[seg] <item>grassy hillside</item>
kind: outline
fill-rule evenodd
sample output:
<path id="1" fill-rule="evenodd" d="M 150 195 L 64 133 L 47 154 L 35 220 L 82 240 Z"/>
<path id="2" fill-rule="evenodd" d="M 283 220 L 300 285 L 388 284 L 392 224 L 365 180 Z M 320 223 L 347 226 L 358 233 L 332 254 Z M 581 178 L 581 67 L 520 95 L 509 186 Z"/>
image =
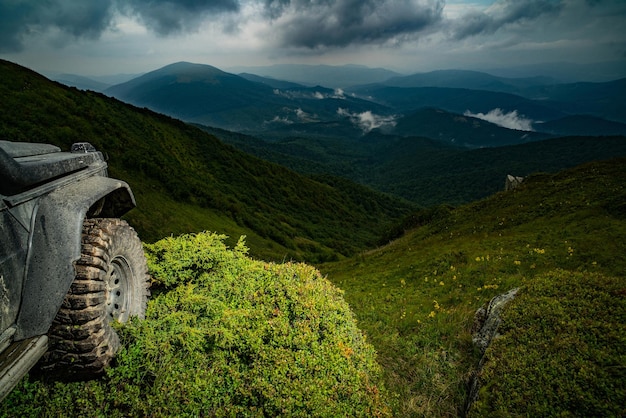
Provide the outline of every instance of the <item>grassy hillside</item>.
<path id="1" fill-rule="evenodd" d="M 520 286 L 519 296 L 506 311 L 501 338 L 485 353 L 485 366 L 478 375 L 483 386 L 469 416 L 525 415 L 530 416 L 620 416 L 625 414 L 626 302 L 624 298 L 626 262 L 626 159 L 596 162 L 557 173 L 531 175 L 520 187 L 454 209 L 446 206 L 420 212 L 407 220 L 405 234 L 381 248 L 365 251 L 412 207 L 333 177 L 305 177 L 240 152 L 195 127 L 99 95 L 66 88 L 15 65 L 0 60 L 0 138 L 54 143 L 67 149 L 72 142 L 88 140 L 109 155 L 112 174 L 129 182 L 137 194 L 139 208 L 128 215 L 146 242 L 187 231 L 214 230 L 235 236 L 224 245 L 223 237 L 207 234 L 170 238 L 147 246 L 155 287 L 147 321 L 123 327 L 124 348 L 106 378 L 94 382 L 65 384 L 27 378 L 0 407 L 0 416 L 92 416 L 199 415 L 386 416 L 458 416 L 464 408 L 468 381 L 480 360 L 470 335 L 475 310 L 496 295 Z M 623 147 L 624 138 L 564 138 L 513 147 L 463 152 L 417 138 L 402 138 L 394 148 L 375 135 L 364 138 L 358 151 L 380 150 L 364 159 L 359 174 L 378 179 L 390 173 L 409 179 L 420 174 L 406 169 L 420 156 L 429 162 L 421 168 L 442 193 L 460 193 L 465 183 L 473 190 L 496 181 L 502 189 L 505 174 L 526 175 L 519 168 L 551 161 L 551 169 L 606 154 Z M 321 274 L 305 264 L 275 264 L 252 261 L 235 238 L 246 233 L 254 256 L 306 258 L 318 262 Z M 355 256 L 332 263 L 338 253 Z M 343 169 L 356 170 L 343 160 Z"/>
<path id="2" fill-rule="evenodd" d="M 0 406 L 0 415 L 7 416 L 191 416 L 459 416 L 464 412 L 469 378 L 475 373 L 480 356 L 470 340 L 474 311 L 493 297 L 519 286 L 518 297 L 506 308 L 500 336 L 487 350 L 479 377 L 483 387 L 468 416 L 623 416 L 626 402 L 626 381 L 623 367 L 626 350 L 626 308 L 624 271 L 626 266 L 626 159 L 584 165 L 555 175 L 534 175 L 518 188 L 454 210 L 440 209 L 413 231 L 386 246 L 340 262 L 324 264 L 318 271 L 304 264 L 272 264 L 250 260 L 241 241 L 230 250 L 223 243 L 223 237 L 208 233 L 164 239 L 146 248 L 155 284 L 146 320 L 122 327 L 123 346 L 116 363 L 101 380 L 63 384 L 35 376 L 23 380 Z M 365 336 L 356 328 L 355 317 Z"/>
<path id="3" fill-rule="evenodd" d="M 468 380 L 479 360 L 470 335 L 474 312 L 492 297 L 521 286 L 518 300 L 511 306 L 503 328 L 504 338 L 487 351 L 486 364 L 481 377 L 484 388 L 470 416 L 522 415 L 527 416 L 621 416 L 626 402 L 624 363 L 626 334 L 624 289 L 626 285 L 626 159 L 584 165 L 558 173 L 531 176 L 520 187 L 453 210 L 443 208 L 418 222 L 419 226 L 388 245 L 341 262 L 320 266 L 322 273 L 346 292 L 345 297 L 354 310 L 360 325 L 377 350 L 396 416 L 456 416 L 462 411 L 466 398 Z"/>
<path id="4" fill-rule="evenodd" d="M 150 242 L 172 234 L 210 230 L 226 233 L 235 239 L 245 234 L 253 255 L 277 259 L 289 258 L 315 260 L 331 259 L 340 254 L 347 255 L 374 243 L 387 228 L 410 210 L 410 205 L 373 192 L 363 187 L 352 187 L 341 181 L 334 186 L 297 174 L 278 165 L 263 161 L 239 151 L 194 127 L 144 109 L 139 109 L 94 92 L 84 92 L 52 82 L 37 74 L 9 62 L 0 61 L 0 137 L 5 140 L 53 143 L 67 150 L 73 142 L 88 141 L 108 155 L 111 175 L 129 182 L 137 197 L 138 207 L 127 216 L 143 239 Z"/>

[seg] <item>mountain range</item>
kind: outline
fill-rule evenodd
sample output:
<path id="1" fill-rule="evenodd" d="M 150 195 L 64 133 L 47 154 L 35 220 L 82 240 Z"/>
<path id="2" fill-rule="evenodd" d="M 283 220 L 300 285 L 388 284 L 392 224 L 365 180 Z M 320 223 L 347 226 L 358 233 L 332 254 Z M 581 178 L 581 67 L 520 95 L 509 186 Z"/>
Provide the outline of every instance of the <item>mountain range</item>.
<path id="1" fill-rule="evenodd" d="M 330 88 L 344 88 L 355 85 L 383 82 L 393 77 L 402 75 L 393 71 L 382 68 L 370 68 L 365 66 L 357 65 L 332 66 L 330 65 L 313 65 L 279 64 L 281 65 L 263 66 L 255 66 L 235 67 L 229 68 L 229 71 L 239 74 L 242 73 L 249 73 L 268 78 L 278 80 L 282 80 L 303 85 L 310 86 L 323 85 Z"/>
<path id="2" fill-rule="evenodd" d="M 323 260 L 341 257 L 375 244 L 390 226 L 415 209 L 415 205 L 377 192 L 346 180 L 329 177 L 314 179 L 244 153 L 193 126 L 149 110 L 135 107 L 98 93 L 81 91 L 53 82 L 38 74 L 12 63 L 0 59 L 0 135 L 4 140 L 51 143 L 68 151 L 72 143 L 87 141 L 109 156 L 109 168 L 112 176 L 129 182 L 136 196 L 138 207 L 127 215 L 143 240 L 150 242 L 174 234 L 212 230 L 227 234 L 235 242 L 240 235 L 246 235 L 253 255 L 269 259 Z"/>
<path id="3" fill-rule="evenodd" d="M 326 277 L 343 293 L 380 362 L 386 387 L 367 386 L 368 393 L 388 403 L 396 416 L 458 416 L 466 412 L 468 376 L 476 376 L 482 387 L 467 416 L 521 415 L 616 416 L 623 412 L 624 294 L 626 213 L 625 160 L 612 157 L 626 156 L 626 136 L 600 136 L 623 128 L 618 121 L 594 114 L 605 109 L 624 110 L 619 97 L 620 82 L 579 85 L 584 95 L 573 85 L 547 88 L 548 100 L 529 99 L 515 94 L 455 87 L 362 86 L 361 91 L 383 92 L 386 97 L 360 99 L 343 90 L 298 85 L 254 75 L 244 77 L 202 66 L 176 65 L 119 89 L 170 111 L 194 112 L 177 89 L 190 94 L 197 90 L 218 96 L 195 95 L 199 115 L 219 116 L 233 124 L 239 111 L 246 131 L 237 132 L 178 119 L 92 91 L 81 91 L 52 81 L 19 65 L 0 60 L 0 139 L 51 143 L 67 150 L 72 142 L 89 141 L 108 155 L 111 176 L 130 182 L 139 204 L 127 217 L 145 242 L 183 233 L 210 230 L 229 235 L 229 247 L 243 234 L 253 256 L 277 261 L 304 260 L 318 264 L 320 271 L 302 292 L 269 286 L 272 271 L 282 270 L 288 283 L 301 278 L 305 265 L 293 263 L 254 264 L 254 270 L 238 270 L 247 263 L 238 244 L 236 264 L 224 249 L 212 253 L 213 260 L 188 269 L 222 284 L 215 299 L 206 299 L 195 284 L 186 279 L 180 293 L 166 295 L 164 287 L 155 286 L 153 312 L 162 310 L 171 326 L 159 328 L 158 343 L 149 345 L 159 358 L 159 343 L 183 354 L 181 358 L 213 362 L 215 341 L 197 326 L 215 316 L 227 325 L 225 348 L 243 354 L 229 370 L 264 387 L 257 392 L 242 384 L 237 395 L 254 415 L 276 391 L 275 380 L 262 380 L 259 370 L 275 378 L 277 363 L 252 360 L 251 353 L 293 331 L 316 348 L 328 343 L 328 332 L 338 321 L 309 338 L 320 317 L 307 309 L 328 306 L 337 314 L 337 300 L 326 306 L 323 298 L 305 299 Z M 77 415 L 89 415 L 109 398 L 113 415 L 154 411 L 149 399 L 170 399 L 171 390 L 198 394 L 194 400 L 219 392 L 193 378 L 193 367 L 172 379 L 145 372 L 143 336 L 156 336 L 149 317 L 142 332 L 129 332 L 124 340 L 126 359 L 100 381 L 63 383 L 33 376 L 23 380 L 1 407 L 5 416 L 64 415 L 70 403 Z M 472 109 L 457 112 L 443 108 L 445 95 L 461 102 L 464 93 L 484 104 L 496 99 L 515 101 L 537 112 L 554 112 L 556 118 L 542 121 L 543 131 L 506 129 L 483 119 L 507 116 L 520 122 L 521 110 L 498 105 L 500 111 Z M 478 308 L 487 309 L 493 297 L 518 287 L 518 295 L 506 308 L 501 337 L 481 356 L 469 333 Z M 286 306 L 263 305 L 269 320 L 258 321 L 261 332 L 237 345 L 232 344 L 233 329 L 255 330 L 249 307 L 271 293 L 286 299 Z M 573 114 L 559 106 L 575 96 L 589 98 L 589 114 Z M 298 105 L 290 118 L 258 126 L 269 110 Z M 340 340 L 334 359 L 348 365 L 365 361 Z M 280 357 L 281 379 L 303 359 L 298 344 L 295 357 Z M 241 320 L 233 321 L 231 288 L 244 299 Z M 518 188 L 503 192 L 506 173 L 526 177 Z M 242 278 L 263 277 L 259 290 L 250 292 Z M 302 391 L 295 390 L 277 398 L 302 404 Z M 183 395 L 160 411 L 166 414 L 188 403 Z M 424 91 L 442 102 L 442 106 L 421 106 Z M 216 395 L 215 405 L 232 405 L 232 393 Z M 179 347 L 181 323 L 192 344 Z M 228 270 L 225 275 L 207 276 L 217 264 Z M 328 374 L 327 363 L 313 363 L 324 379 Z M 395 89 L 405 89 L 414 99 L 402 101 Z M 216 316 L 212 301 L 229 309 Z M 274 320 L 282 315 L 284 327 Z M 149 391 L 152 397 L 136 397 Z"/>
<path id="4" fill-rule="evenodd" d="M 274 126 L 304 121 L 308 122 L 336 120 L 338 108 L 349 107 L 357 112 L 373 111 L 378 112 L 387 112 L 384 106 L 373 104 L 365 100 L 346 96 L 329 88 L 300 86 L 286 90 L 280 90 L 268 84 L 250 80 L 236 75 L 224 72 L 212 66 L 186 63 L 175 63 L 154 71 L 122 84 L 108 88 L 105 93 L 135 105 L 145 107 L 186 121 L 204 124 L 237 131 L 262 131 Z"/>
<path id="5" fill-rule="evenodd" d="M 286 81 L 249 74 L 241 76 L 224 72 L 214 67 L 196 64 L 176 63 L 109 89 L 105 92 L 140 106 L 144 106 L 196 124 L 239 149 L 306 174 L 334 174 L 426 206 L 441 203 L 460 204 L 484 197 L 498 190 L 504 177 L 510 173 L 524 176 L 536 170 L 555 171 L 583 161 L 624 155 L 623 140 L 594 137 L 626 134 L 626 124 L 608 118 L 623 115 L 624 80 L 601 83 L 555 84 L 553 79 L 542 77 L 510 79 L 472 71 L 440 71 L 403 77 L 396 75 L 380 83 L 333 90 L 322 86 L 308 87 Z M 513 149 L 467 153 L 468 149 L 506 147 L 527 144 L 519 152 L 523 157 L 515 162 L 506 157 L 492 161 L 493 154 L 515 153 Z M 531 144 L 561 136 L 578 137 L 541 144 Z M 572 114 L 567 111 L 573 107 L 589 114 Z M 448 161 L 458 161 L 451 172 Z M 455 185 L 443 189 L 432 184 Z"/>
<path id="6" fill-rule="evenodd" d="M 382 126 L 393 127 L 398 119 L 424 108 L 435 108 L 460 115 L 477 117 L 492 122 L 499 122 L 484 116 L 497 111 L 505 117 L 528 120 L 528 127 L 516 129 L 540 131 L 546 122 L 564 119 L 559 123 L 549 127 L 549 135 L 571 134 L 573 130 L 568 124 L 576 124 L 576 118 L 593 116 L 595 124 L 603 124 L 602 133 L 622 134 L 624 126 L 614 124 L 626 124 L 626 111 L 622 104 L 626 91 L 626 79 L 600 83 L 581 83 L 559 84 L 547 77 L 506 78 L 473 71 L 449 70 L 403 76 L 380 72 L 381 82 L 353 85 L 345 89 L 301 85 L 294 82 L 247 73 L 239 75 L 228 73 L 208 65 L 179 62 L 148 73 L 124 83 L 107 88 L 105 93 L 119 99 L 187 121 L 240 132 L 254 133 L 290 130 L 294 131 L 311 130 L 319 133 L 321 123 L 342 123 L 348 121 L 365 133 Z M 463 141 L 472 146 L 488 146 L 499 145 L 491 143 L 479 144 Z M 284 67 L 285 71 L 291 69 L 295 75 L 299 72 L 293 67 Z M 322 67 L 329 72 L 332 67 Z"/>
<path id="7" fill-rule="evenodd" d="M 242 151 L 287 167 L 308 176 L 338 176 L 426 207 L 444 203 L 457 205 L 487 196 L 501 189 L 506 174 L 524 176 L 536 171 L 556 171 L 586 161 L 624 155 L 624 141 L 618 136 L 626 134 L 626 124 L 590 115 L 571 115 L 553 103 L 565 103 L 581 96 L 579 86 L 592 103 L 611 104 L 614 113 L 622 112 L 624 107 L 618 99 L 624 81 L 533 87 L 534 83 L 549 82 L 545 77 L 509 79 L 471 71 L 441 71 L 404 77 L 395 75 L 383 83 L 367 85 L 344 90 L 307 86 L 252 74 L 239 75 L 228 73 L 211 66 L 181 62 L 164 67 L 108 89 L 107 95 L 193 123 L 201 129 Z M 508 92 L 480 90 L 489 87 L 502 90 L 514 89 L 553 95 L 553 100 L 536 100 Z M 487 120 L 495 116 L 517 123 L 526 122 L 524 129 L 510 129 Z M 619 137 L 598 139 L 598 135 Z M 433 83 L 440 87 L 423 87 Z"/>

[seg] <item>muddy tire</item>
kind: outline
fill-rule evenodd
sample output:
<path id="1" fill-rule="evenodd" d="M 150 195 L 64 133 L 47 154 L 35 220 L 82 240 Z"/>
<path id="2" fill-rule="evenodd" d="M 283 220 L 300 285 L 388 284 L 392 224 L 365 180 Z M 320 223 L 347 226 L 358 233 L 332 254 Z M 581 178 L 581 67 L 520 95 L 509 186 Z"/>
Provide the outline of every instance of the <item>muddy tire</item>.
<path id="1" fill-rule="evenodd" d="M 144 318 L 150 284 L 146 262 L 141 243 L 135 231 L 126 222 L 119 219 L 89 219 L 84 222 L 82 238 L 82 252 L 80 260 L 76 264 L 76 276 L 48 333 L 50 347 L 40 363 L 42 371 L 69 378 L 88 378 L 101 374 L 106 366 L 110 363 L 119 347 L 119 337 L 111 325 L 116 321 L 125 322 L 132 316 Z"/>

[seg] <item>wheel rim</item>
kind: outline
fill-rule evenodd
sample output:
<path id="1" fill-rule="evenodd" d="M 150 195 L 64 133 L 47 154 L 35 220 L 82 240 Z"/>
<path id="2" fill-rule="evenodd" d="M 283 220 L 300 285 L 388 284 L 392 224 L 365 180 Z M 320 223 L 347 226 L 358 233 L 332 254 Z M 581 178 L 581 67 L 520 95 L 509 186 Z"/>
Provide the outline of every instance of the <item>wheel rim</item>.
<path id="1" fill-rule="evenodd" d="M 107 276 L 107 315 L 110 320 L 124 322 L 127 320 L 129 315 L 128 308 L 129 303 L 128 298 L 131 293 L 129 288 L 131 271 L 128 261 L 122 257 L 115 257 L 112 261 Z"/>

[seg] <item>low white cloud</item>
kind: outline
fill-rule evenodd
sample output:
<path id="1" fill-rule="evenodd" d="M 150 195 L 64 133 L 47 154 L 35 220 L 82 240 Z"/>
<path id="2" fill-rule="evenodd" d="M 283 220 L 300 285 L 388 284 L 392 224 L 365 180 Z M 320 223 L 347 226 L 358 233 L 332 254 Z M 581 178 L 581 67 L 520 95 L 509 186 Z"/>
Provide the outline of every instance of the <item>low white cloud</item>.
<path id="1" fill-rule="evenodd" d="M 532 125 L 534 121 L 518 114 L 517 110 L 506 113 L 499 108 L 496 108 L 486 113 L 473 113 L 468 110 L 463 115 L 481 119 L 509 129 L 512 129 L 524 131 L 533 131 Z"/>
<path id="2" fill-rule="evenodd" d="M 290 120 L 286 117 L 282 117 L 276 116 L 270 121 L 265 121 L 266 124 L 271 123 L 292 124 L 294 122 Z"/>
<path id="3" fill-rule="evenodd" d="M 384 116 L 375 114 L 370 111 L 366 111 L 361 113 L 351 112 L 348 109 L 338 108 L 337 113 L 340 116 L 350 118 L 351 122 L 360 128 L 366 133 L 371 131 L 371 130 L 383 127 L 392 127 L 396 125 L 396 116 Z"/>
<path id="4" fill-rule="evenodd" d="M 293 90 L 286 90 L 274 89 L 273 92 L 276 95 L 284 97 L 290 99 L 313 99 L 317 100 L 330 99 L 345 99 L 344 91 L 341 89 L 335 89 L 332 93 L 316 91 L 312 92 L 311 91 Z"/>
<path id="5" fill-rule="evenodd" d="M 300 108 L 293 109 L 287 108 L 283 108 L 283 112 L 285 112 L 285 115 L 276 115 L 273 119 L 264 121 L 265 124 L 271 124 L 275 123 L 282 124 L 305 123 L 317 122 L 319 119 L 317 114 L 308 113 Z"/>
<path id="6" fill-rule="evenodd" d="M 318 118 L 316 114 L 311 114 L 304 111 L 300 108 L 298 108 L 294 111 L 299 121 L 304 122 L 316 122 Z"/>

